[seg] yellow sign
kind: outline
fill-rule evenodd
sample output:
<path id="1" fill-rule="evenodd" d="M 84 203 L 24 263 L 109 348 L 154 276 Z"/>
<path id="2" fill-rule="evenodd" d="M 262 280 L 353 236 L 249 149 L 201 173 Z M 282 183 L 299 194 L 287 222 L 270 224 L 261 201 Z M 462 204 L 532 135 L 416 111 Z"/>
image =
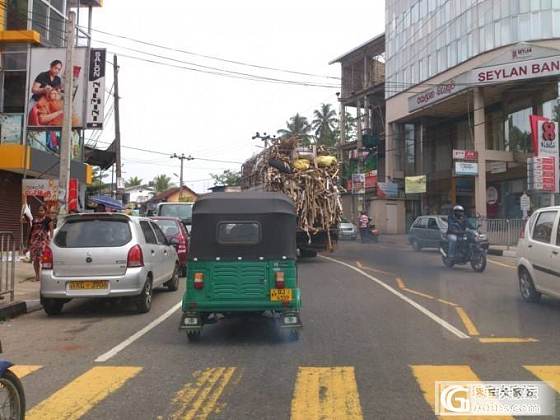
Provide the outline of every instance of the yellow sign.
<path id="1" fill-rule="evenodd" d="M 426 191 L 427 178 L 425 174 L 420 176 L 413 176 L 405 177 L 405 193 L 408 194 L 421 193 L 425 193 Z"/>

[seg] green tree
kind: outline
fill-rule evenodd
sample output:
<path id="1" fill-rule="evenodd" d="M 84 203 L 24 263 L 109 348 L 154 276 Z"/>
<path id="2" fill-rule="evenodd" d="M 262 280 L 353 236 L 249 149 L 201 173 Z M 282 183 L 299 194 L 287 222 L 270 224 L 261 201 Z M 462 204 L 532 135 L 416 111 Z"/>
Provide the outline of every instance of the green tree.
<path id="1" fill-rule="evenodd" d="M 134 187 L 142 185 L 142 179 L 141 179 L 136 176 L 132 177 L 131 177 L 125 182 L 125 186 L 128 187 Z"/>
<path id="2" fill-rule="evenodd" d="M 315 134 L 317 144 L 321 145 L 330 146 L 335 145 L 336 141 L 335 131 L 338 124 L 338 121 L 336 111 L 332 109 L 332 105 L 323 103 L 320 108 L 314 111 L 314 117 L 311 126 Z"/>
<path id="3" fill-rule="evenodd" d="M 298 137 L 302 143 L 307 145 L 311 143 L 310 142 L 311 137 L 310 133 L 312 129 L 306 117 L 302 116 L 298 113 L 297 113 L 289 119 L 286 123 L 286 128 L 278 130 L 277 133 L 282 138 Z"/>
<path id="4" fill-rule="evenodd" d="M 110 192 L 110 186 L 102 180 L 108 176 L 108 174 L 104 172 L 98 167 L 94 167 L 92 177 L 92 184 L 87 187 L 88 195 L 94 195 L 99 194 L 107 191 Z"/>
<path id="5" fill-rule="evenodd" d="M 228 169 L 219 174 L 210 174 L 210 175 L 214 182 L 215 186 L 219 185 L 228 186 L 236 186 L 240 185 L 241 181 L 241 171 L 233 171 Z"/>
<path id="6" fill-rule="evenodd" d="M 158 193 L 163 192 L 169 189 L 175 185 L 171 182 L 171 178 L 165 174 L 161 174 L 161 175 L 156 176 L 153 181 L 153 186 Z"/>

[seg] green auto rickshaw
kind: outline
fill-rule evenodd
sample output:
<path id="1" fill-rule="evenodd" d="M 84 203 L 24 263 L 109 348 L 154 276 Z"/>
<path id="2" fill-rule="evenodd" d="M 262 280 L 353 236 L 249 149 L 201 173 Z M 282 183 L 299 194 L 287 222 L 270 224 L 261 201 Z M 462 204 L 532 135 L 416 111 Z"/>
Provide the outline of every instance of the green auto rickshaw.
<path id="1" fill-rule="evenodd" d="M 204 325 L 214 323 L 223 318 L 263 314 L 272 315 L 292 340 L 297 340 L 302 326 L 300 318 L 301 299 L 297 276 L 296 257 L 296 214 L 293 202 L 285 194 L 264 192 L 212 193 L 199 198 L 194 205 L 192 215 L 192 226 L 187 274 L 187 287 L 182 303 L 182 315 L 179 329 L 186 330 L 189 340 L 198 339 Z"/>

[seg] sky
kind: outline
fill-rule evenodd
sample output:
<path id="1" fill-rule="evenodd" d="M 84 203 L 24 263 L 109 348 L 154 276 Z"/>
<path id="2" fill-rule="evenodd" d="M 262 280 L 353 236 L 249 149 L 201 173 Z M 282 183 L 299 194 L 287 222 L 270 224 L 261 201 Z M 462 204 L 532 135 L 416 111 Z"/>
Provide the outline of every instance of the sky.
<path id="1" fill-rule="evenodd" d="M 340 83 L 336 80 L 253 68 L 157 48 L 97 32 L 93 32 L 93 46 L 108 48 L 107 89 L 112 86 L 112 53 L 118 53 L 121 126 L 121 145 L 157 151 L 160 155 L 122 148 L 123 178 L 137 176 L 147 183 L 159 174 L 167 174 L 177 186 L 180 161 L 167 157 L 173 153 L 191 155 L 197 159 L 185 162 L 184 183 L 197 192 L 206 192 L 213 184 L 209 173 L 220 173 L 226 169 L 239 170 L 241 163 L 260 150 L 257 146 L 262 143 L 250 138 L 257 132 L 276 133 L 296 111 L 310 119 L 321 103 L 330 103 L 338 110 L 336 94 L 341 89 L 251 81 L 186 70 L 133 59 L 124 55 L 142 57 L 184 67 L 194 67 L 186 62 L 273 78 L 330 85 Z M 181 0 L 106 0 L 102 8 L 95 9 L 93 16 L 93 29 L 150 43 L 219 58 L 319 75 L 340 77 L 340 66 L 328 62 L 384 31 L 384 0 L 285 0 L 278 2 L 251 0 L 228 1 L 224 0 L 187 1 Z M 106 123 L 97 147 L 104 148 L 114 139 L 114 125 L 112 116 Z M 172 58 L 172 61 L 145 55 L 132 49 Z M 86 27 L 87 18 L 83 8 L 79 24 Z M 210 162 L 199 159 L 215 159 L 229 162 Z"/>

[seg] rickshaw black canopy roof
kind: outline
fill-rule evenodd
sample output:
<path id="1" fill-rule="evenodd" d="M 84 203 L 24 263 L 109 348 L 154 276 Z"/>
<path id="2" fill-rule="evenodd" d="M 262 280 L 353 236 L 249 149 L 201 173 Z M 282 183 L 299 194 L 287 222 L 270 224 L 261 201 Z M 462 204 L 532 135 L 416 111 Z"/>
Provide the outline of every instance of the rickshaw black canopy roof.
<path id="1" fill-rule="evenodd" d="M 196 202 L 193 209 L 193 217 L 197 214 L 214 214 L 218 215 L 223 214 L 262 214 L 279 213 L 283 214 L 296 215 L 293 203 L 286 195 L 280 193 L 268 192 L 219 192 L 208 194 L 199 198 Z"/>
<path id="2" fill-rule="evenodd" d="M 259 192 L 247 192 L 245 193 L 211 193 L 198 199 L 193 208 L 193 215 L 189 258 L 204 260 L 239 260 L 259 260 L 295 259 L 296 255 L 296 239 L 297 217 L 293 203 L 288 197 L 281 193 Z M 258 243 L 248 244 L 225 244 L 218 241 L 218 225 L 225 223 L 234 223 L 238 222 L 257 222 L 260 227 L 260 237 Z"/>

